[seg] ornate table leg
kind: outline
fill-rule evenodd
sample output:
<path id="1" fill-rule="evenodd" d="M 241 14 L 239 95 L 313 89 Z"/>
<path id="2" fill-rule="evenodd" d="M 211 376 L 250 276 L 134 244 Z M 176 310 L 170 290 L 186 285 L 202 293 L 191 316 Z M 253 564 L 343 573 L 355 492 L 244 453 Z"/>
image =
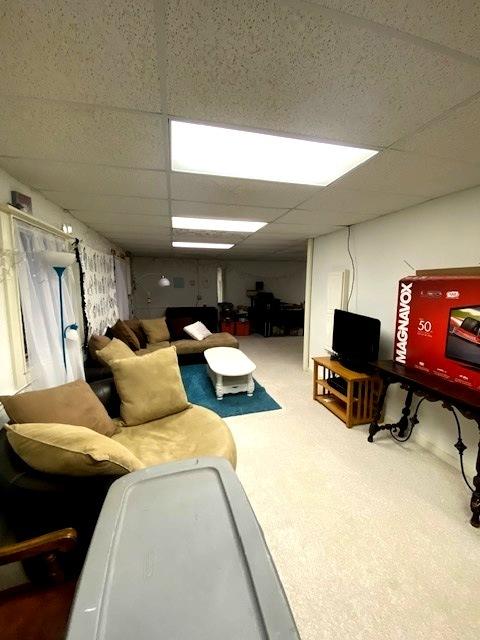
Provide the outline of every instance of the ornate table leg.
<path id="1" fill-rule="evenodd" d="M 408 427 L 409 420 L 408 419 L 410 414 L 411 406 L 413 398 L 413 391 L 410 387 L 408 390 L 404 407 L 402 410 L 402 416 L 397 424 L 389 425 L 391 431 L 398 431 L 399 437 L 403 438 Z"/>
<path id="2" fill-rule="evenodd" d="M 374 412 L 373 419 L 370 425 L 369 430 L 368 442 L 373 442 L 373 438 L 383 427 L 378 425 L 378 421 L 380 420 L 385 399 L 388 387 L 391 382 L 387 379 L 382 379 L 382 388 L 376 404 Z"/>
<path id="3" fill-rule="evenodd" d="M 251 397 L 252 395 L 253 397 L 254 389 L 254 383 L 253 376 L 252 374 L 248 374 L 247 383 L 247 396 Z"/>
<path id="4" fill-rule="evenodd" d="M 479 446 L 476 463 L 476 475 L 473 480 L 473 483 L 475 488 L 472 494 L 470 503 L 472 514 L 471 522 L 472 526 L 479 528 L 480 526 L 480 441 Z M 479 436 L 480 434 L 480 419 L 477 419 L 477 424 L 479 428 Z"/>

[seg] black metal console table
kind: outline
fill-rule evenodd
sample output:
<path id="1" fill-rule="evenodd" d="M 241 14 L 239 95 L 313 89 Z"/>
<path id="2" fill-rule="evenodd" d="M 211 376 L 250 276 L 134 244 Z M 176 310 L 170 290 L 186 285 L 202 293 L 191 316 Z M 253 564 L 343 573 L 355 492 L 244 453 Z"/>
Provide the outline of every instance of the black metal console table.
<path id="1" fill-rule="evenodd" d="M 373 420 L 369 429 L 368 441 L 373 442 L 374 435 L 382 430 L 388 430 L 395 439 L 405 441 L 410 436 L 413 429 L 418 422 L 417 413 L 419 405 L 411 418 L 410 413 L 414 394 L 421 398 L 420 403 L 424 400 L 435 402 L 441 402 L 443 407 L 452 412 L 455 418 L 458 430 L 458 439 L 455 446 L 459 452 L 463 476 L 472 493 L 470 506 L 472 513 L 471 524 L 475 527 L 480 527 L 480 440 L 476 463 L 476 474 L 471 488 L 463 471 L 463 453 L 466 448 L 461 438 L 460 427 L 455 409 L 468 419 L 475 420 L 480 431 L 480 393 L 471 389 L 457 385 L 436 376 L 402 366 L 390 360 L 376 362 L 373 366 L 383 382 L 382 388 L 375 408 Z M 379 425 L 388 386 L 394 383 L 399 383 L 407 392 L 405 404 L 402 410 L 402 416 L 397 423 Z"/>

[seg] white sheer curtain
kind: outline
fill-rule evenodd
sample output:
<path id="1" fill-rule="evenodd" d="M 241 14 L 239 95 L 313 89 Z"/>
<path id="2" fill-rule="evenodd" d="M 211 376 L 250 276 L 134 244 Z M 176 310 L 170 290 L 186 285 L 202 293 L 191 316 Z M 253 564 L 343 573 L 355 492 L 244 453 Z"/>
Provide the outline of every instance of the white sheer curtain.
<path id="1" fill-rule="evenodd" d="M 58 277 L 55 271 L 43 258 L 44 251 L 69 251 L 68 243 L 60 238 L 27 224 L 15 222 L 16 245 L 22 256 L 17 266 L 23 319 L 28 356 L 28 364 L 32 379 L 32 388 L 45 388 L 55 386 L 77 379 L 84 379 L 83 361 L 80 340 L 65 340 L 66 356 L 66 371 L 63 359 L 62 342 L 62 328 L 60 324 L 60 305 Z M 74 289 L 72 269 L 67 267 L 63 275 L 62 282 L 64 321 L 64 327 L 71 324 L 78 323 L 74 314 L 71 293 Z"/>
<path id="2" fill-rule="evenodd" d="M 129 312 L 128 287 L 128 266 L 126 260 L 115 256 L 114 263 L 115 274 L 116 292 L 117 301 L 119 316 L 119 320 L 128 320 L 130 315 Z"/>

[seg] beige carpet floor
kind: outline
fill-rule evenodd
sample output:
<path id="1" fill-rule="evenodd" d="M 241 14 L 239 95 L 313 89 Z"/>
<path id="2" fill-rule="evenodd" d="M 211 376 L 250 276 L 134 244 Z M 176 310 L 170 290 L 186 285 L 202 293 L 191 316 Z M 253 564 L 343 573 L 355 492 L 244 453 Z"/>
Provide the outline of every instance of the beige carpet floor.
<path id="1" fill-rule="evenodd" d="M 469 496 L 459 472 L 414 443 L 400 445 L 381 433 L 376 444 L 368 444 L 366 425 L 348 430 L 336 417 L 312 400 L 311 374 L 301 371 L 302 338 L 264 338 L 253 336 L 241 339 L 241 347 L 257 364 L 256 378 L 282 406 L 282 410 L 227 418 L 238 447 L 238 473 L 259 520 L 286 591 L 303 640 L 335 639 L 430 640 L 478 640 L 480 636 L 480 531 L 469 526 Z"/>

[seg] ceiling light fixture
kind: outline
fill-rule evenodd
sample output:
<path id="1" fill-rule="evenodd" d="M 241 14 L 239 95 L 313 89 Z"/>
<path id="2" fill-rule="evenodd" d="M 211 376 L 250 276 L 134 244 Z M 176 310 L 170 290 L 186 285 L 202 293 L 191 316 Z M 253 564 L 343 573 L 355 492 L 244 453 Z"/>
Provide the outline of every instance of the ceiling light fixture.
<path id="1" fill-rule="evenodd" d="M 233 220 L 181 217 L 180 217 L 172 216 L 172 227 L 177 229 L 200 230 L 225 231 L 251 233 L 256 232 L 267 224 L 266 222 L 259 222 L 240 220 Z"/>
<path id="2" fill-rule="evenodd" d="M 186 248 L 209 249 L 228 249 L 232 248 L 235 244 L 219 243 L 215 243 L 193 242 L 186 242 L 172 241 L 172 247 L 177 248 Z"/>
<path id="3" fill-rule="evenodd" d="M 289 183 L 325 186 L 329 184 L 378 153 L 376 150 L 334 144 L 228 128 L 171 120 L 170 125 L 171 153 L 171 167 L 173 171 Z"/>

